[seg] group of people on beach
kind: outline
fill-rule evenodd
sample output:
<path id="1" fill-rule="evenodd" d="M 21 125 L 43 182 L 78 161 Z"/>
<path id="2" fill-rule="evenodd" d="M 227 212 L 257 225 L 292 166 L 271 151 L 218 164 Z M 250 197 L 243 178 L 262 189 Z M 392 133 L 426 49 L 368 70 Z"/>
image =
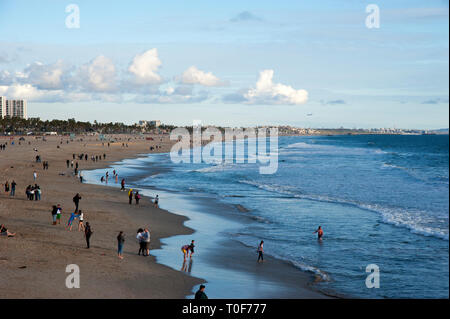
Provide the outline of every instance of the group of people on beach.
<path id="1" fill-rule="evenodd" d="M 42 191 L 39 185 L 35 184 L 34 186 L 30 185 L 28 185 L 25 191 L 26 195 L 28 200 L 33 201 L 31 200 L 40 201 L 41 199 Z"/>
<path id="2" fill-rule="evenodd" d="M 15 181 L 16 180 L 13 180 L 10 185 L 9 181 L 6 181 L 4 185 L 5 193 L 8 194 L 8 192 L 10 196 L 15 196 L 15 192 L 17 184 Z"/>
<path id="3" fill-rule="evenodd" d="M 138 255 L 141 255 L 146 257 L 149 256 L 150 249 L 150 245 L 151 237 L 149 229 L 147 228 L 141 229 L 143 228 L 139 228 L 137 232 L 136 240 L 137 239 L 139 244 L 139 248 Z"/>
<path id="4" fill-rule="evenodd" d="M 107 171 L 104 176 L 101 176 L 100 180 L 102 183 L 104 182 L 108 183 L 109 179 L 109 171 Z M 117 170 L 113 170 L 113 177 L 115 181 L 115 183 L 118 183 L 119 176 L 117 172 L 115 171 Z M 124 185 L 124 180 L 122 180 L 123 182 Z"/>
<path id="5" fill-rule="evenodd" d="M 133 197 L 137 206 L 140 202 L 141 196 L 138 190 L 134 191 L 131 187 L 128 191 L 128 202 L 130 206 L 133 202 Z M 159 204 L 159 195 L 156 195 L 153 202 L 154 207 L 156 207 L 157 208 Z"/>
<path id="6" fill-rule="evenodd" d="M 191 258 L 193 256 L 194 252 L 195 244 L 194 245 L 195 241 L 193 239 L 190 244 L 186 245 L 183 245 L 181 248 L 182 253 L 183 252 L 184 259 L 185 261 L 187 257 Z"/>

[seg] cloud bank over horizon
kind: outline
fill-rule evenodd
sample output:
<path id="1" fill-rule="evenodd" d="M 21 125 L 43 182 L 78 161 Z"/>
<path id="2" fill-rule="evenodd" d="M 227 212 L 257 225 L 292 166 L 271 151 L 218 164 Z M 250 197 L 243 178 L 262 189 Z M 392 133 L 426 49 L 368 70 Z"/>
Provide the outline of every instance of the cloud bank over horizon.
<path id="1" fill-rule="evenodd" d="M 225 87 L 230 84 L 226 81 L 222 80 L 211 72 L 202 70 L 193 65 L 171 80 L 166 79 L 159 73 L 163 64 L 155 47 L 142 53 L 136 54 L 125 70 L 118 69 L 113 61 L 104 55 L 99 55 L 88 62 L 77 66 L 68 64 L 62 60 L 49 64 L 37 61 L 27 65 L 22 71 L 0 71 L 0 94 L 15 99 L 23 98 L 33 102 L 43 102 L 47 103 L 101 101 L 119 103 L 127 101 L 139 103 L 173 104 L 200 103 L 209 99 L 213 102 L 222 100 L 214 97 L 208 89 Z M 247 90 L 243 89 L 230 102 L 246 104 L 291 104 L 298 105 L 306 103 L 308 99 L 308 92 L 304 90 L 297 90 L 290 86 L 273 82 L 274 70 L 262 70 L 255 87 Z"/>

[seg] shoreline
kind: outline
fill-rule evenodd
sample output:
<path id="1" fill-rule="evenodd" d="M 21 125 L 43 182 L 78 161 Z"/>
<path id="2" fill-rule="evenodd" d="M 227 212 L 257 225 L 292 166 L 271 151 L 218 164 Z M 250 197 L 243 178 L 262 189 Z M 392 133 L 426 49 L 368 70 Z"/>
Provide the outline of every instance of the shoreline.
<path id="1" fill-rule="evenodd" d="M 176 266 L 163 264 L 152 254 L 153 250 L 162 250 L 163 245 L 167 248 L 166 242 L 182 236 L 192 237 L 199 230 L 188 225 L 191 221 L 187 215 L 168 209 L 154 209 L 147 197 L 143 198 L 139 208 L 128 205 L 126 193 L 117 197 L 117 191 L 112 190 L 110 185 L 80 184 L 78 180 L 72 176 L 60 176 L 58 171 L 69 172 L 65 164 L 66 157 L 74 151 L 77 155 L 87 148 L 86 153 L 107 151 L 107 159 L 93 163 L 90 159 L 81 161 L 80 171 L 104 170 L 121 161 L 131 161 L 153 154 L 168 152 L 170 142 L 160 140 L 164 147 L 149 153 L 149 144 L 157 144 L 158 135 L 154 142 L 142 141 L 129 142 L 130 148 L 121 147 L 121 142 L 115 143 L 108 148 L 100 142 L 84 141 L 84 137 L 68 144 L 60 144 L 61 137 L 49 138 L 47 142 L 35 141 L 31 138 L 15 146 L 8 145 L 7 150 L 0 154 L 0 178 L 15 179 L 19 185 L 17 193 L 21 193 L 24 185 L 23 178 L 14 177 L 12 171 L 19 167 L 9 168 L 14 155 L 8 152 L 16 147 L 26 150 L 27 158 L 19 163 L 24 169 L 21 173 L 31 176 L 33 170 L 38 169 L 39 174 L 44 174 L 32 160 L 35 153 L 32 148 L 37 147 L 44 161 L 50 161 L 52 176 L 48 181 L 39 182 L 43 189 L 43 200 L 47 208 L 42 208 L 41 201 L 37 203 L 39 208 L 28 205 L 27 201 L 20 202 L 0 195 L 0 219 L 10 230 L 18 233 L 18 237 L 10 239 L 0 238 L 0 265 L 14 264 L 17 268 L 9 267 L 0 283 L 11 286 L 13 292 L 2 292 L 0 296 L 6 298 L 44 298 L 58 294 L 58 298 L 186 298 L 192 295 L 193 288 L 206 281 L 208 276 L 185 274 Z M 62 203 L 64 211 L 62 224 L 66 221 L 68 213 L 73 204 L 70 199 L 77 192 L 84 193 L 82 204 L 88 203 L 87 220 L 90 221 L 94 214 L 100 218 L 92 218 L 94 230 L 103 229 L 109 232 L 109 241 L 102 240 L 99 246 L 94 244 L 94 248 L 99 250 L 100 258 L 109 257 L 105 264 L 101 260 L 99 264 L 107 268 L 109 273 L 102 271 L 93 271 L 98 261 L 84 252 L 82 234 L 75 234 L 75 230 L 66 235 L 62 225 L 57 227 L 58 233 L 54 233 L 50 222 L 51 218 L 50 212 L 51 204 Z M 282 278 L 278 278 L 269 271 L 258 274 L 272 280 L 268 286 L 273 287 L 275 282 L 280 280 L 285 282 L 278 285 L 284 288 L 289 287 L 290 281 L 295 283 L 296 287 L 291 287 L 281 294 L 278 290 L 278 298 L 326 298 L 331 296 L 308 286 L 312 283 L 311 275 L 282 260 L 266 255 L 271 267 L 281 269 L 280 273 L 289 273 Z M 36 284 L 41 285 L 43 280 L 34 283 L 32 278 L 39 272 L 40 276 L 44 265 L 51 268 L 43 277 L 49 281 L 53 280 L 52 269 L 58 268 L 60 272 L 56 278 L 62 284 L 66 275 L 63 271 L 63 260 L 72 262 L 73 259 L 94 273 L 89 279 L 95 285 L 89 285 L 90 293 L 68 290 L 63 284 L 55 288 L 47 284 L 42 288 L 47 291 L 40 292 Z M 31 258 L 22 260 L 8 251 L 17 249 L 13 243 L 18 238 L 21 242 L 19 246 L 35 251 L 42 247 L 21 241 L 33 241 L 46 246 L 49 251 L 61 249 L 66 250 L 61 254 L 57 254 L 52 262 L 33 253 Z M 150 256 L 145 263 L 136 253 L 138 244 L 134 242 L 135 229 L 149 224 L 152 237 Z M 127 237 L 122 264 L 131 262 L 133 271 L 123 268 L 117 269 L 118 260 L 114 241 L 119 230 L 125 230 Z M 40 211 L 33 214 L 32 226 L 20 229 L 30 222 L 25 213 L 18 221 L 5 218 L 14 214 L 4 214 L 6 202 L 6 210 L 11 210 L 11 205 L 27 209 Z M 173 284 L 170 288 L 156 293 L 144 285 L 155 286 L 153 279 L 145 278 L 146 274 L 155 275 L 149 268 L 158 265 L 157 275 L 166 274 L 159 285 Z M 228 258 L 247 259 L 252 263 L 253 257 L 249 258 L 248 250 L 242 243 L 236 242 L 232 245 L 236 254 L 231 255 L 227 253 Z M 19 264 L 25 264 L 28 273 L 24 278 L 29 286 L 24 292 L 15 287 L 18 273 L 25 273 Z M 239 270 L 251 275 L 256 270 L 251 268 L 252 264 L 246 263 L 245 269 Z M 28 232 L 49 237 L 47 241 L 40 241 Z M 101 282 L 116 276 L 122 279 L 106 284 Z M 47 200 L 49 195 L 53 198 L 56 191 L 56 198 L 65 196 L 64 200 L 57 201 L 53 199 Z M 264 294 L 265 298 L 277 298 L 272 294 Z M 228 262 L 222 255 L 219 264 Z M 180 258 L 176 244 L 177 264 Z M 247 297 L 261 298 L 260 294 Z M 213 257 L 206 262 L 214 264 Z M 174 291 L 174 280 L 178 288 Z M 126 137 L 128 141 L 136 136 Z M 57 241 L 66 241 L 63 245 Z M 76 248 L 71 244 L 76 241 Z M 130 251 L 130 245 L 135 246 Z"/>
<path id="2" fill-rule="evenodd" d="M 160 204 L 169 211 L 186 217 L 185 226 L 194 230 L 194 234 L 184 235 L 176 235 L 162 239 L 164 248 L 154 253 L 157 257 L 157 261 L 176 270 L 182 269 L 186 266 L 178 260 L 179 254 L 177 247 L 195 237 L 196 243 L 204 246 L 198 246 L 196 250 L 203 249 L 205 255 L 195 256 L 193 265 L 190 261 L 189 269 L 193 268 L 194 276 L 207 280 L 207 287 L 211 293 L 212 298 L 231 298 L 227 294 L 216 292 L 212 293 L 210 288 L 222 289 L 231 291 L 240 285 L 215 280 L 209 281 L 211 271 L 220 272 L 220 269 L 227 268 L 227 273 L 222 275 L 237 278 L 241 281 L 252 283 L 256 283 L 260 286 L 254 293 L 238 291 L 232 298 L 286 298 L 290 299 L 313 298 L 342 298 L 336 294 L 321 291 L 312 287 L 314 276 L 297 268 L 289 262 L 266 254 L 266 264 L 271 265 L 263 268 L 253 260 L 254 256 L 250 256 L 250 248 L 238 241 L 228 241 L 220 236 L 221 243 L 217 245 L 205 245 L 205 241 L 211 240 L 201 232 L 207 225 L 200 226 L 196 224 L 199 219 L 209 218 L 209 224 L 226 223 L 233 219 L 230 215 L 221 220 L 212 218 L 217 214 L 205 212 L 199 217 L 190 215 L 193 210 L 197 216 L 202 210 L 200 200 L 188 194 L 173 192 L 158 188 L 152 184 L 149 188 L 151 192 L 160 194 Z M 131 184 L 142 194 L 146 195 L 148 191 L 132 183 L 138 181 L 143 177 L 150 175 L 151 168 L 146 167 L 149 171 L 144 174 L 133 175 Z M 124 160 L 133 167 L 137 164 L 132 161 L 147 158 L 152 154 L 143 155 Z M 120 172 L 122 167 L 128 165 L 118 162 L 109 166 L 110 170 L 115 169 Z M 95 176 L 92 182 L 97 185 L 99 179 L 98 170 L 92 170 L 91 179 Z M 180 201 L 180 197 L 191 197 L 177 204 L 172 204 Z M 216 211 L 220 205 L 216 202 L 212 205 Z M 228 261 L 241 260 L 240 265 Z M 190 205 L 197 206 L 189 210 Z M 217 255 L 218 247 L 221 253 Z M 104 186 L 114 187 L 112 184 Z M 170 207 L 166 207 L 170 201 Z M 269 290 L 274 291 L 270 295 Z M 255 294 L 257 290 L 260 294 Z"/>

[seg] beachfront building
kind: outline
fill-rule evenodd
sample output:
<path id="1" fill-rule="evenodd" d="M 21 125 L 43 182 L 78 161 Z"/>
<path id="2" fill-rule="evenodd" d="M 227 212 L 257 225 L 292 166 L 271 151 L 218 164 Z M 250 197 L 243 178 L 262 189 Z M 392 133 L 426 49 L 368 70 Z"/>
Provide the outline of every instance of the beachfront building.
<path id="1" fill-rule="evenodd" d="M 4 96 L 0 96 L 0 119 L 4 118 L 5 116 L 6 118 L 6 98 Z"/>
<path id="2" fill-rule="evenodd" d="M 141 127 L 159 127 L 161 125 L 161 121 L 159 120 L 145 121 L 147 120 L 142 120 L 138 122 L 138 125 Z"/>
<path id="3" fill-rule="evenodd" d="M 3 116 L 4 117 L 12 118 L 13 117 L 27 119 L 27 101 L 25 100 L 6 100 L 5 105 L 5 112 Z"/>
<path id="4" fill-rule="evenodd" d="M 155 127 L 159 127 L 161 125 L 161 121 L 159 120 L 152 120 L 154 121 L 149 121 L 149 125 Z"/>

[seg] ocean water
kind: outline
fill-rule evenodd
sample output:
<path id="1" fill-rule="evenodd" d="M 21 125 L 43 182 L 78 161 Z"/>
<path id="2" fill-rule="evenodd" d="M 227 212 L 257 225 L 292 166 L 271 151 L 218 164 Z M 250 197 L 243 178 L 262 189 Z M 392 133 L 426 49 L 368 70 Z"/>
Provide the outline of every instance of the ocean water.
<path id="1" fill-rule="evenodd" d="M 313 287 L 319 290 L 349 297 L 372 298 L 449 298 L 449 223 L 449 158 L 448 135 L 407 136 L 391 135 L 353 135 L 347 136 L 295 137 L 279 137 L 278 168 L 276 174 L 260 175 L 258 164 L 173 164 L 168 154 L 152 154 L 139 159 L 121 162 L 115 166 L 120 174 L 130 177 L 136 174 L 133 184 L 141 189 L 160 189 L 192 198 L 208 198 L 192 207 L 202 206 L 204 212 L 212 211 L 217 203 L 223 204 L 220 218 L 243 216 L 250 222 L 232 223 L 218 235 L 224 238 L 238 241 L 252 250 L 260 240 L 264 240 L 266 253 L 289 262 L 300 271 L 307 271 L 317 277 Z M 380 288 L 366 288 L 366 267 L 370 264 L 377 264 L 380 274 Z M 323 241 L 319 243 L 313 233 L 320 224 L 324 231 Z M 142 174 L 146 167 L 158 168 L 159 174 Z"/>

